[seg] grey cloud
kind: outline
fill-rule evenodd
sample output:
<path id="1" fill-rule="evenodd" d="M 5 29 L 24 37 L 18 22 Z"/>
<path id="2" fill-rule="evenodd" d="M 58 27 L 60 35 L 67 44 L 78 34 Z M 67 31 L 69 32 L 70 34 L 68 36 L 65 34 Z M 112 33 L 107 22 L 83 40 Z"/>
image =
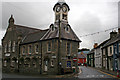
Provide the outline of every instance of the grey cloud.
<path id="1" fill-rule="evenodd" d="M 99 34 L 93 36 L 83 37 L 82 38 L 79 36 L 84 35 L 90 33 L 96 32 L 111 28 L 112 27 L 116 27 L 117 25 L 117 17 L 118 17 L 116 13 L 115 13 L 117 9 L 116 3 L 112 2 L 106 4 L 103 0 L 104 6 L 101 2 L 99 5 L 99 1 L 101 0 L 93 0 L 96 2 L 90 2 L 90 0 L 83 0 L 78 2 L 75 0 L 74 1 L 66 0 L 71 9 L 69 13 L 67 14 L 70 14 L 69 18 L 70 22 L 69 22 L 74 31 L 82 41 L 80 49 L 81 48 L 83 47 L 92 48 L 93 45 L 95 41 L 99 43 L 109 38 L 109 32 L 107 32 Z M 4 31 L 7 28 L 8 24 L 8 20 L 11 14 L 13 14 L 15 19 L 15 24 L 17 24 L 29 26 L 38 28 L 43 29 L 44 29 L 48 28 L 50 24 L 54 22 L 54 17 L 53 7 L 57 0 L 53 2 L 48 1 L 46 2 L 42 1 L 44 2 L 3 2 L 2 7 L 2 27 Z M 86 12 L 84 12 L 88 10 L 85 10 L 86 8 L 90 10 L 91 5 L 93 8 L 96 7 L 96 9 L 93 9 L 93 10 L 98 13 L 91 13 L 90 11 Z M 99 16 L 99 14 L 101 15 L 103 16 Z M 104 0 L 107 1 L 109 0 Z M 91 3 L 93 4 L 88 4 Z M 96 10 L 99 9 L 101 10 Z"/>
<path id="2" fill-rule="evenodd" d="M 18 24 L 24 25 L 31 26 L 38 28 L 47 28 L 49 26 L 53 19 L 53 15 L 51 14 L 54 14 L 52 10 L 52 7 L 48 7 L 51 5 L 47 5 L 49 4 L 44 2 L 35 3 L 31 3 L 27 2 L 29 3 L 23 2 L 18 3 L 14 2 L 9 2 L 11 3 L 7 2 L 4 2 L 2 7 L 2 11 L 3 15 L 2 14 L 3 18 L 2 19 L 3 23 L 2 21 L 3 27 L 1 28 L 6 29 L 8 24 L 8 20 L 11 14 L 12 14 L 14 15 L 15 23 Z M 43 6 L 45 7 L 42 7 Z"/>

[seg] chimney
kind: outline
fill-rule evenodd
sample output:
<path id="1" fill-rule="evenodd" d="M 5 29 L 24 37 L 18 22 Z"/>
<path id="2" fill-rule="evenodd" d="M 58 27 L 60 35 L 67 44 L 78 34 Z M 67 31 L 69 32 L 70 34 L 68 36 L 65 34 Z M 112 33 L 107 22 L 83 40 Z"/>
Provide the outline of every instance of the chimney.
<path id="1" fill-rule="evenodd" d="M 117 33 L 115 30 L 111 32 L 110 33 L 110 38 L 116 37 Z M 120 29 L 119 28 L 119 30 L 120 30 Z"/>
<path id="2" fill-rule="evenodd" d="M 94 43 L 94 47 L 95 49 L 98 45 L 98 43 Z"/>

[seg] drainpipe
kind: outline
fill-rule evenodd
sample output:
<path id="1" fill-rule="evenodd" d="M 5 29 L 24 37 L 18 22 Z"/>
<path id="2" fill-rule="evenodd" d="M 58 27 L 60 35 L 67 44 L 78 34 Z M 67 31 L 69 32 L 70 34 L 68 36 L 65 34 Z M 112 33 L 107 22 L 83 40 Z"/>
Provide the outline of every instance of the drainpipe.
<path id="1" fill-rule="evenodd" d="M 61 20 L 59 18 L 59 33 L 58 46 L 58 74 L 60 74 L 60 68 L 61 70 L 60 63 L 60 59 L 59 61 L 60 57 L 60 47 L 61 43 L 60 45 L 61 35 L 60 36 L 61 32 Z"/>

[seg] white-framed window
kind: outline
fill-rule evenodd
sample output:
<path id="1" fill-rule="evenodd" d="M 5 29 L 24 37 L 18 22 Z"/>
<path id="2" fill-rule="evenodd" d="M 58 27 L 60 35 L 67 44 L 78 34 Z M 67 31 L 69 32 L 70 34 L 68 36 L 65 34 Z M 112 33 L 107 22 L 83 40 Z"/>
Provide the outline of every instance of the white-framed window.
<path id="1" fill-rule="evenodd" d="M 12 51 L 11 50 L 11 41 L 9 41 L 8 46 L 8 52 Z"/>
<path id="2" fill-rule="evenodd" d="M 35 53 L 38 54 L 39 47 L 37 43 L 35 46 Z"/>
<path id="3" fill-rule="evenodd" d="M 51 51 L 51 42 L 48 42 L 47 47 L 48 49 L 47 50 L 48 52 Z"/>
<path id="4" fill-rule="evenodd" d="M 4 66 L 7 66 L 7 61 L 5 59 L 4 64 Z"/>
<path id="5" fill-rule="evenodd" d="M 24 45 L 22 48 L 22 55 L 25 55 L 26 49 L 26 47 Z"/>
<path id="6" fill-rule="evenodd" d="M 110 54 L 112 54 L 112 47 L 110 47 Z"/>
<path id="7" fill-rule="evenodd" d="M 32 46 L 30 44 L 28 47 L 29 52 L 28 50 L 29 54 L 33 53 L 32 52 Z"/>
<path id="8" fill-rule="evenodd" d="M 15 51 L 15 41 L 13 41 L 12 50 L 14 53 Z"/>
<path id="9" fill-rule="evenodd" d="M 103 55 L 105 55 L 105 47 L 103 50 Z"/>
<path id="10" fill-rule="evenodd" d="M 70 54 L 70 43 L 67 43 L 67 54 Z"/>
<path id="11" fill-rule="evenodd" d="M 7 44 L 5 44 L 4 49 L 4 53 L 8 52 L 7 51 Z"/>
<path id="12" fill-rule="evenodd" d="M 114 46 L 115 54 L 117 54 L 117 45 Z"/>

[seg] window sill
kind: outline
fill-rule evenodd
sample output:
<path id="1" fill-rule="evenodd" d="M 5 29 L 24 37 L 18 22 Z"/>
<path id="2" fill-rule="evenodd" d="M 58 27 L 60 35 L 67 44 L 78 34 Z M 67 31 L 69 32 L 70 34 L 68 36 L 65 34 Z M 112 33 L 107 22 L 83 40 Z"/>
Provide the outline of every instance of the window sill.
<path id="1" fill-rule="evenodd" d="M 35 54 L 38 54 L 38 52 L 35 52 Z"/>
<path id="2" fill-rule="evenodd" d="M 53 52 L 51 51 L 47 51 L 48 54 Z"/>

